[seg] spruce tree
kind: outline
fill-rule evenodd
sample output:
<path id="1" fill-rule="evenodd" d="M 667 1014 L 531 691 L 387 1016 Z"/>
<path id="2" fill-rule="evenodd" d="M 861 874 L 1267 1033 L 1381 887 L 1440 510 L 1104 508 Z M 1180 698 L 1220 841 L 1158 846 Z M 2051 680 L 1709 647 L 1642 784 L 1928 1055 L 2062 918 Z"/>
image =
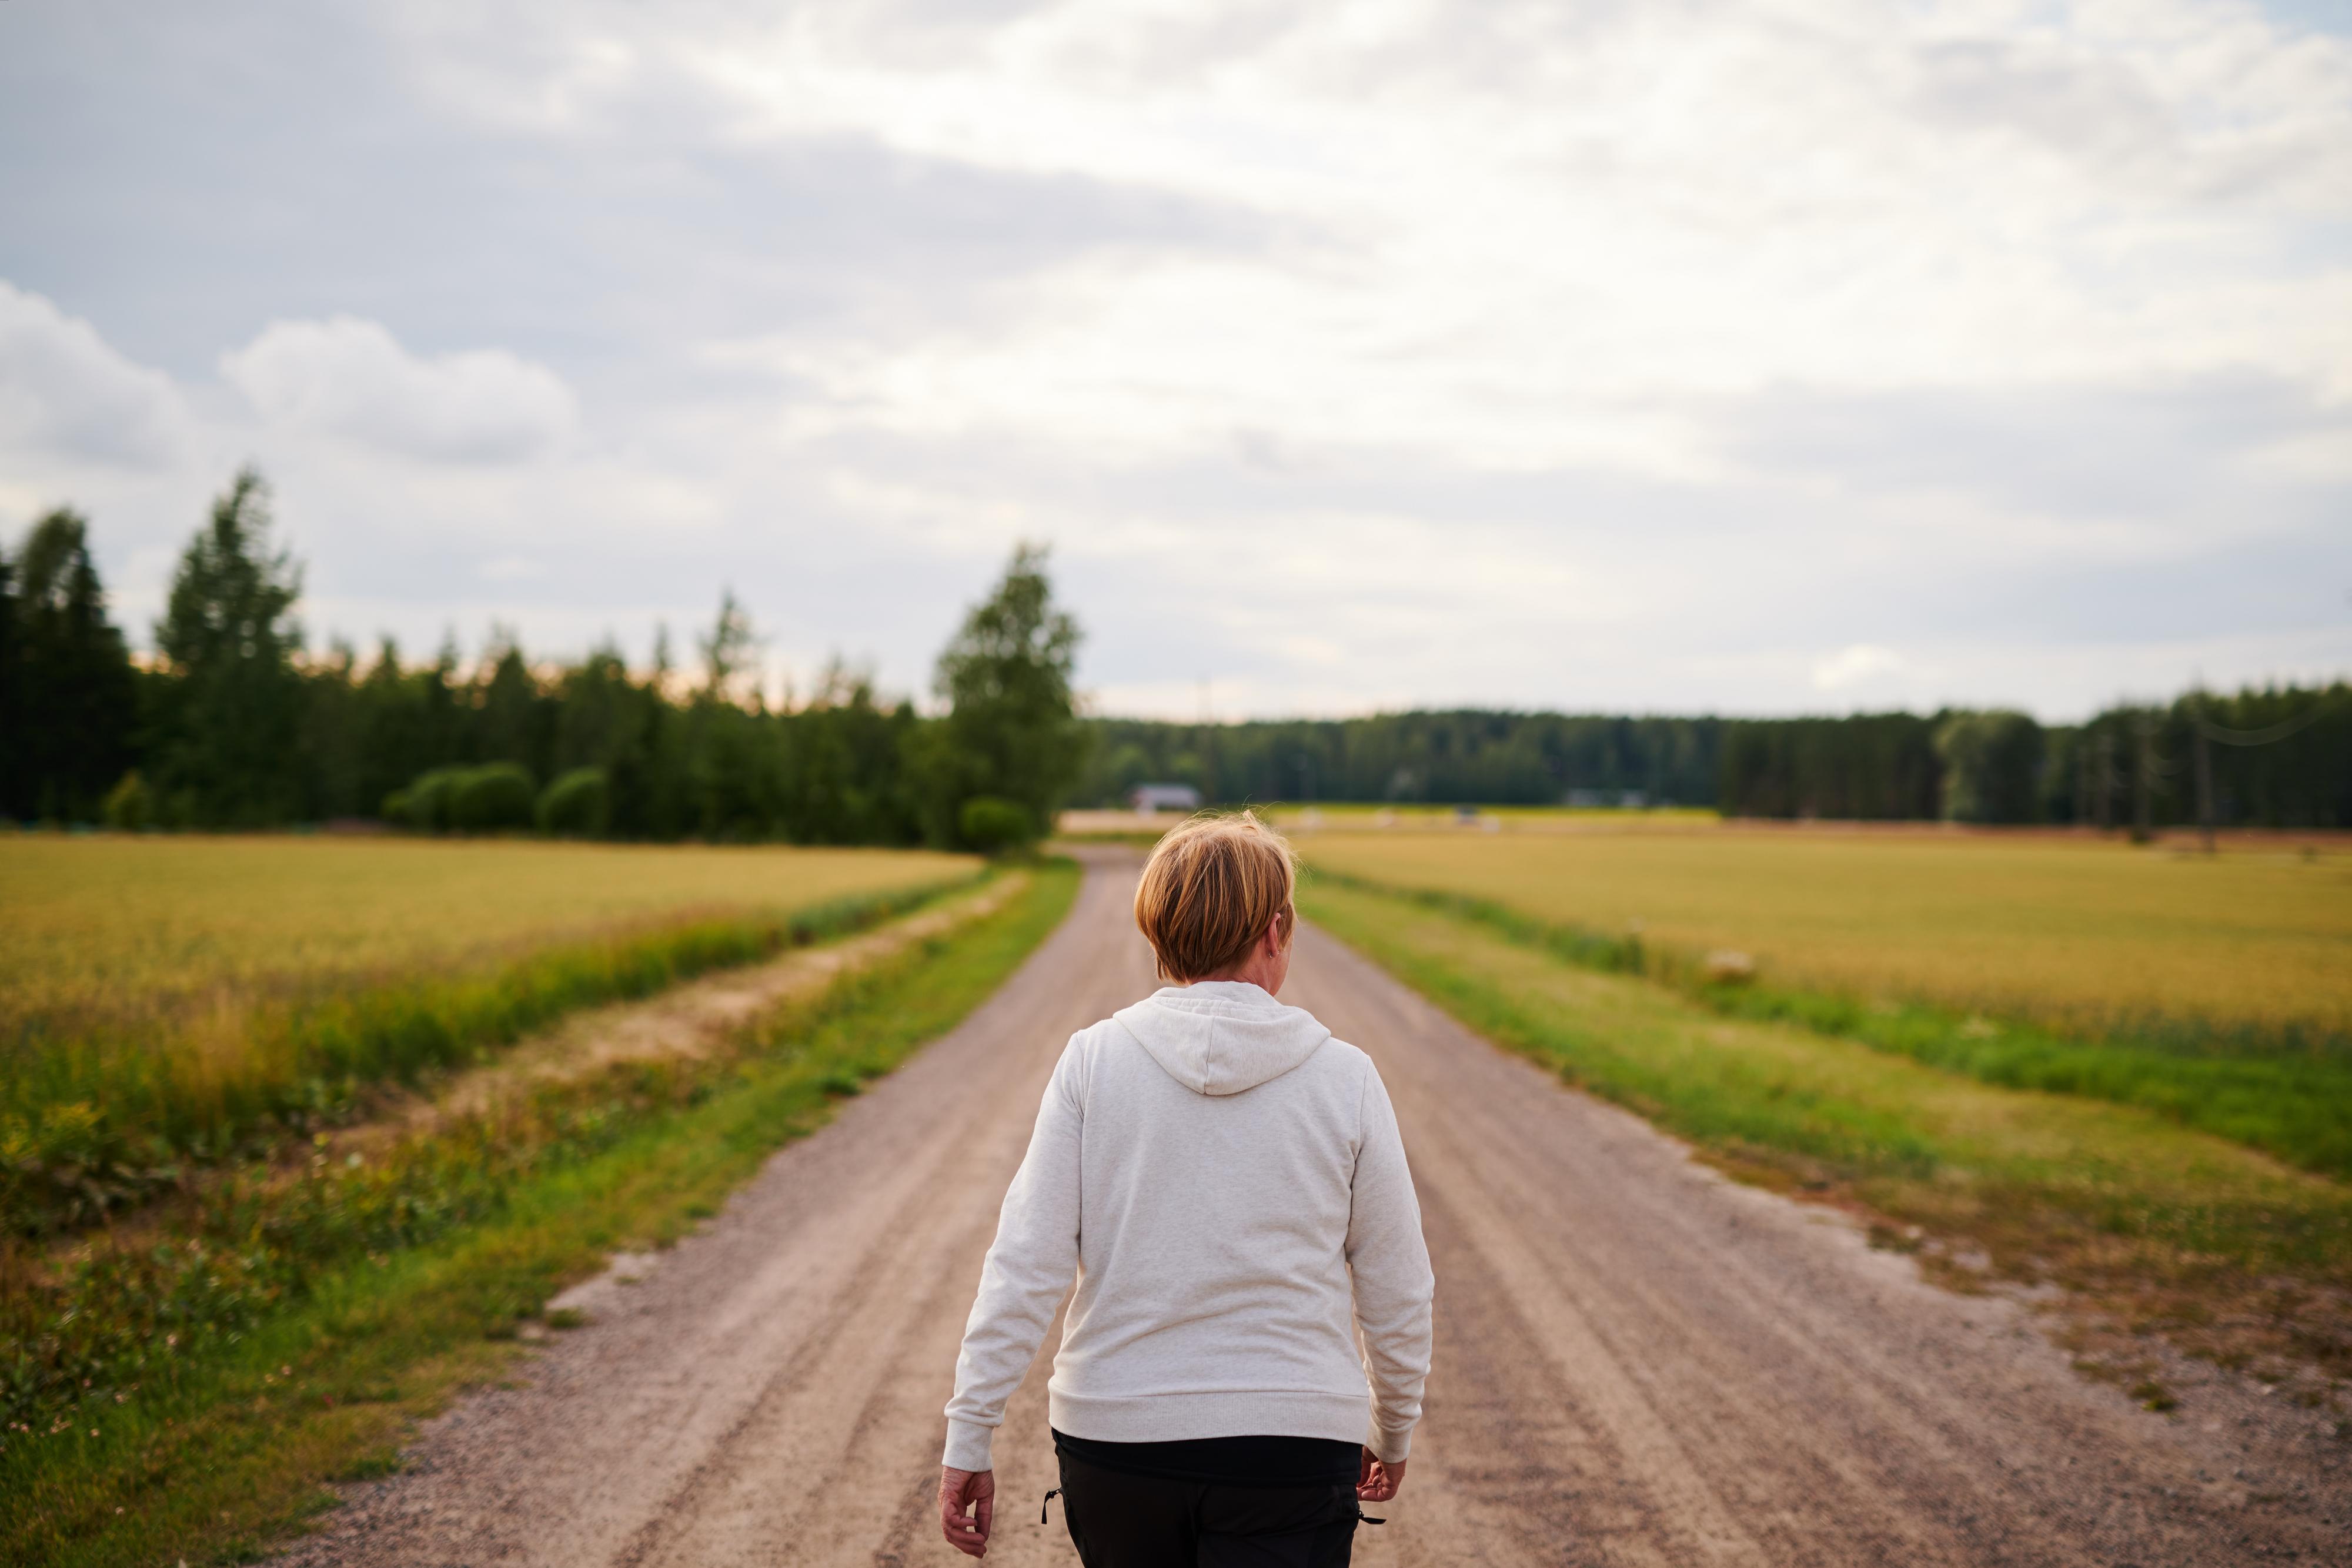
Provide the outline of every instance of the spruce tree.
<path id="1" fill-rule="evenodd" d="M 301 632 L 290 612 L 299 595 L 300 570 L 286 550 L 272 549 L 268 488 L 257 472 L 247 466 L 214 503 L 209 520 L 189 544 L 177 567 L 164 617 L 156 626 L 156 647 L 176 678 L 159 769 L 170 815 L 209 826 L 257 826 L 287 821 L 299 807 L 299 780 L 292 763 L 303 707 L 302 679 L 293 662 L 301 646 Z"/>
<path id="2" fill-rule="evenodd" d="M 123 637 L 106 615 L 103 589 L 89 550 L 85 518 L 62 507 L 39 518 L 29 532 L 14 567 L 1 685 L 7 686 L 9 773 L 5 810 L 14 817 L 94 822 L 105 796 L 132 761 L 138 696 L 137 678 Z"/>

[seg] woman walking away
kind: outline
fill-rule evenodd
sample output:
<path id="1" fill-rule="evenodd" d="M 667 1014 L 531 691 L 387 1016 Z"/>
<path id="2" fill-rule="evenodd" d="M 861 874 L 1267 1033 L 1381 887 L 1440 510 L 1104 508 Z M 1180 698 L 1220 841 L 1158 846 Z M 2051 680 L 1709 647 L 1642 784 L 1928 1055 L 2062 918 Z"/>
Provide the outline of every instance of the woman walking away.
<path id="1" fill-rule="evenodd" d="M 945 1538 L 967 1555 L 985 1555 L 994 1508 L 991 1440 L 1075 1277 L 1048 1396 L 1067 1527 L 1086 1568 L 1203 1568 L 1225 1564 L 1332 1568 L 1349 1563 L 1361 1501 L 1388 1500 L 1402 1484 L 1430 1357 L 1433 1281 L 1413 1190 L 1391 1105 L 1371 1061 L 1300 1009 L 1279 1004 L 1295 925 L 1295 860 L 1283 840 L 1248 815 L 1196 819 L 1162 838 L 1143 871 L 1134 912 L 1169 987 L 1072 1037 L 1048 1084 L 1025 1158 L 1011 1184 L 963 1341 L 949 1420 L 940 1500 Z"/>

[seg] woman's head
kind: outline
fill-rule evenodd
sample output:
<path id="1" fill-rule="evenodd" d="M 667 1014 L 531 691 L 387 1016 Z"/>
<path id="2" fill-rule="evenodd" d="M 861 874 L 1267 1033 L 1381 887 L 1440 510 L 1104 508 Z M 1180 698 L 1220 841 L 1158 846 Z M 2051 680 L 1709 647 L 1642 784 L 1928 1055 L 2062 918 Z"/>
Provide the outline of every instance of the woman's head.
<path id="1" fill-rule="evenodd" d="M 1202 814 L 1172 830 L 1159 841 L 1143 871 L 1135 903 L 1135 921 L 1154 951 L 1160 976 L 1180 985 L 1230 974 L 1245 964 L 1272 928 L 1278 946 L 1287 947 L 1295 924 L 1296 857 L 1286 841 L 1248 811 L 1229 815 Z"/>

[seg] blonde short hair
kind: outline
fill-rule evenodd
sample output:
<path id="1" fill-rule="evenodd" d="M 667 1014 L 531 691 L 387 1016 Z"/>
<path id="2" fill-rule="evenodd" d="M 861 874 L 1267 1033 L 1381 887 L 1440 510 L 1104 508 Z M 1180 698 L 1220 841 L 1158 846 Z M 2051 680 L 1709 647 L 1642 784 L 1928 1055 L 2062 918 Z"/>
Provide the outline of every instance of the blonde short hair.
<path id="1" fill-rule="evenodd" d="M 1160 975 L 1173 983 L 1187 984 L 1228 970 L 1243 961 L 1270 923 L 1278 922 L 1286 945 L 1295 926 L 1296 856 L 1287 841 L 1247 810 L 1234 814 L 1202 813 L 1171 831 L 1158 841 L 1143 871 L 1134 905 L 1136 924 L 1154 951 Z"/>

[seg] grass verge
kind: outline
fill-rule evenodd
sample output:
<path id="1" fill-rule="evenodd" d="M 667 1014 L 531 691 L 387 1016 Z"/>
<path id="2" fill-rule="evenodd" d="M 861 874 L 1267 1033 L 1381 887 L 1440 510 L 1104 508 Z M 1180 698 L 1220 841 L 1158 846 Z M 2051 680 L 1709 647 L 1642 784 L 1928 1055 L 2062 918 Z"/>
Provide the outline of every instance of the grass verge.
<path id="1" fill-rule="evenodd" d="M 2004 1087 L 2079 1095 L 2144 1108 L 2174 1121 L 2266 1151 L 2304 1168 L 2340 1177 L 2352 1176 L 2352 1056 L 2339 1039 L 2236 1038 L 2204 1030 L 2093 1040 L 2072 1038 L 2034 1023 L 1958 1012 L 1917 1002 L 1863 999 L 1781 985 L 1713 980 L 1703 958 L 1642 941 L 1538 919 L 1496 901 L 1452 893 L 1401 887 L 1323 870 L 1318 882 L 1419 905 L 1485 925 L 1508 939 L 1591 969 L 1644 977 L 1726 1018 L 1790 1023 Z"/>
<path id="2" fill-rule="evenodd" d="M 1862 1211 L 1878 1245 L 1922 1252 L 1924 1263 L 1955 1284 L 2055 1284 L 2126 1333 L 2163 1333 L 2184 1350 L 2290 1384 L 2296 1396 L 2331 1400 L 2352 1370 L 2352 1189 L 2140 1108 L 1992 1084 L 1786 1021 L 1731 1017 L 1638 977 L 1585 967 L 1436 901 L 1387 896 L 1324 877 L 1304 891 L 1303 911 L 1475 1030 L 1679 1134 L 1731 1175 Z"/>
<path id="3" fill-rule="evenodd" d="M 562 1286 L 595 1271 L 614 1249 L 667 1244 L 707 1215 L 776 1147 L 823 1124 L 833 1103 L 951 1027 L 993 991 L 1066 914 L 1077 883 L 1075 867 L 1043 867 L 1024 894 L 993 915 L 858 973 L 750 1030 L 733 1057 L 691 1063 L 627 1064 L 596 1084 L 569 1086 L 561 1103 L 505 1105 L 460 1134 L 441 1133 L 387 1159 L 378 1186 L 405 1187 L 376 1210 L 416 1222 L 406 1237 L 354 1229 L 341 1258 L 314 1264 L 234 1332 L 174 1344 L 154 1333 L 155 1354 L 132 1380 L 85 1388 L 77 1404 L 7 1432 L 0 1455 L 0 1560 L 96 1568 L 117 1564 L 251 1560 L 271 1539 L 332 1501 L 321 1483 L 388 1470 L 406 1427 L 467 1383 L 497 1376 L 513 1352 L 513 1335 Z M 314 1170 L 307 1179 L 324 1194 L 342 1190 L 361 1171 Z M 499 1127 L 527 1152 L 496 1169 Z"/>

